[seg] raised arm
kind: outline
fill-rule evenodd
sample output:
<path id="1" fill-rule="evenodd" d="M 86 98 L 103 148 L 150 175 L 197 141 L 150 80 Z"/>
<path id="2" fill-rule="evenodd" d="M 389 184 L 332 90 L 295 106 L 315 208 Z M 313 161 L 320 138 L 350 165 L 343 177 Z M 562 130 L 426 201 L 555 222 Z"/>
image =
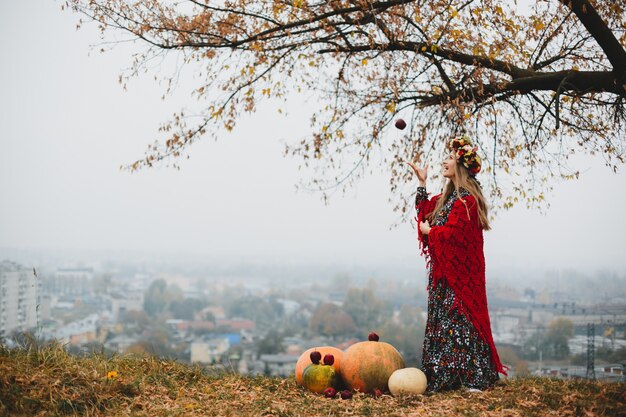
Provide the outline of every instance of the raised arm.
<path id="1" fill-rule="evenodd" d="M 420 213 L 425 211 L 425 206 L 428 201 L 428 194 L 426 190 L 426 182 L 428 171 L 428 165 L 421 167 L 417 167 L 413 162 L 406 162 L 412 169 L 415 173 L 418 179 L 419 183 L 416 194 L 415 205 L 417 216 L 420 217 Z M 424 215 L 429 213 L 427 212 L 422 214 Z"/>

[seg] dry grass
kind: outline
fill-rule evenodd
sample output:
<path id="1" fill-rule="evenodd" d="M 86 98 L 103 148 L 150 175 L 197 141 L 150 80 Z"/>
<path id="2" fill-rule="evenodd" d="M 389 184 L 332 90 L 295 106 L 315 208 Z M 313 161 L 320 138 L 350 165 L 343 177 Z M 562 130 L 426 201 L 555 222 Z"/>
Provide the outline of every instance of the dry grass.
<path id="1" fill-rule="evenodd" d="M 295 384 L 294 378 L 283 379 L 262 377 L 253 378 L 230 374 L 208 372 L 171 361 L 150 357 L 122 356 L 110 358 L 98 355 L 83 357 L 69 356 L 59 345 L 27 350 L 7 350 L 0 347 L 0 415 L 21 416 L 62 416 L 66 415 L 99 416 L 279 416 L 483 416 L 626 416 L 626 384 L 608 384 L 580 381 L 568 381 L 545 379 L 524 379 L 507 381 L 484 393 L 457 392 L 400 398 L 385 395 L 379 398 L 358 394 L 351 400 L 329 399 L 307 392 Z"/>

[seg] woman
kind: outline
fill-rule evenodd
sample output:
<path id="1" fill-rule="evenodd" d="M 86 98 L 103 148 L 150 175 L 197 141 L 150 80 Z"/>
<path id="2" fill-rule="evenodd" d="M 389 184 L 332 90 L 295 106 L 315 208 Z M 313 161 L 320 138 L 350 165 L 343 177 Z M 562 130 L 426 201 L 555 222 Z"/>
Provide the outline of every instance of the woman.
<path id="1" fill-rule="evenodd" d="M 428 315 L 423 348 L 422 369 L 428 378 L 428 391 L 438 391 L 457 388 L 464 386 L 472 390 L 483 390 L 493 385 L 499 378 L 498 373 L 507 374 L 499 359 L 492 337 L 485 288 L 485 268 L 483 248 L 483 230 L 489 230 L 488 211 L 480 185 L 474 176 L 481 170 L 481 161 L 468 137 L 458 137 L 450 142 L 450 153 L 443 163 L 443 176 L 448 179 L 443 193 L 429 199 L 426 192 L 427 166 L 421 169 L 410 163 L 419 180 L 416 199 L 419 241 L 429 269 Z"/>

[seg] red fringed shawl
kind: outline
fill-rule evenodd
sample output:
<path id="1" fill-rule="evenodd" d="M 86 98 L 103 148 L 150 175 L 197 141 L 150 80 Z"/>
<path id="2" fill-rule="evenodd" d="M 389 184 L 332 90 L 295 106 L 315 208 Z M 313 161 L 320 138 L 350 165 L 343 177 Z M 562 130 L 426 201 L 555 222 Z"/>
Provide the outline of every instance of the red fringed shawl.
<path id="1" fill-rule="evenodd" d="M 483 234 L 478 215 L 478 209 L 475 199 L 471 194 L 464 198 L 468 209 L 459 198 L 453 204 L 446 223 L 441 226 L 432 226 L 429 235 L 423 235 L 419 230 L 419 222 L 424 221 L 425 217 L 433 211 L 440 194 L 428 200 L 424 200 L 417 205 L 418 213 L 418 236 L 421 250 L 432 270 L 432 285 L 436 286 L 442 278 L 451 287 L 455 295 L 455 305 L 461 313 L 465 315 L 475 327 L 480 335 L 490 347 L 493 362 L 498 372 L 506 375 L 506 368 L 501 363 L 493 341 L 487 303 L 485 279 L 485 265 L 483 249 Z"/>

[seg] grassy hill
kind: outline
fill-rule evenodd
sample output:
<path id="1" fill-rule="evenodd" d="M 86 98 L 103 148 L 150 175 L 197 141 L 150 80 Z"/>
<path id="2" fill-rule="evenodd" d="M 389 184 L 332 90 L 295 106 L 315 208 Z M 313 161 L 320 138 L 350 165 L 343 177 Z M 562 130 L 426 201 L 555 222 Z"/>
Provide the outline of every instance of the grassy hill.
<path id="1" fill-rule="evenodd" d="M 610 384 L 581 381 L 568 381 L 534 378 L 505 381 L 484 393 L 455 392 L 398 398 L 387 395 L 377 398 L 357 393 L 352 400 L 329 399 L 307 392 L 297 385 L 294 378 L 247 377 L 234 374 L 213 373 L 171 361 L 150 357 L 124 356 L 109 358 L 99 355 L 80 357 L 70 356 L 58 345 L 42 348 L 16 351 L 0 348 L 0 415 L 15 416 L 61 416 L 68 415 L 101 416 L 256 416 L 474 416 L 626 416 L 626 383 Z"/>

